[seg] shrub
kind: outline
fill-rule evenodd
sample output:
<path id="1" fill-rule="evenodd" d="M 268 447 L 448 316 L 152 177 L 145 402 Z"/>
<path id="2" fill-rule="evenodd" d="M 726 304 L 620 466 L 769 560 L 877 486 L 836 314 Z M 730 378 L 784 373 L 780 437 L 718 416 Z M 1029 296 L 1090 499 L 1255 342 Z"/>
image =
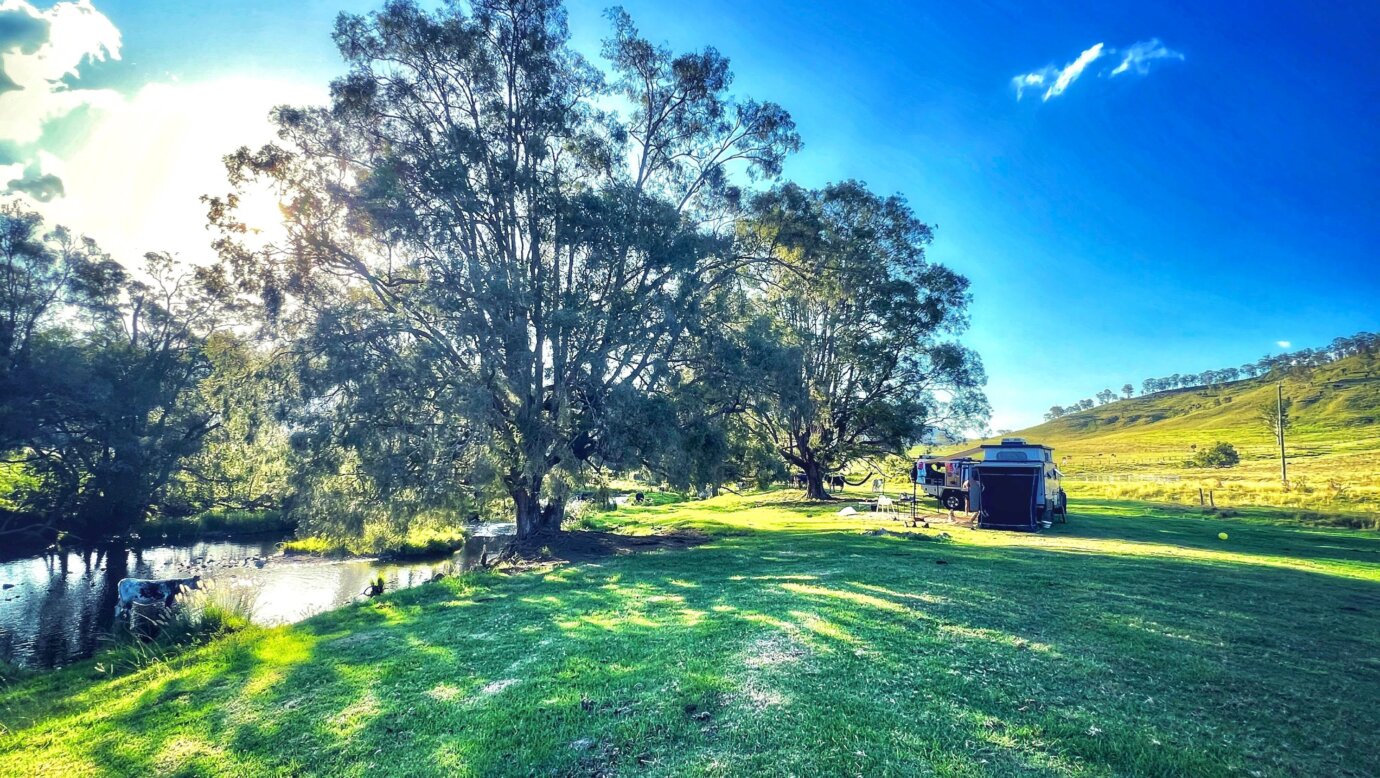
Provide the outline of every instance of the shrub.
<path id="1" fill-rule="evenodd" d="M 1240 462 L 1240 456 L 1232 444 L 1224 442 L 1217 442 L 1211 446 L 1199 449 L 1191 461 L 1194 466 L 1203 467 L 1225 468 L 1234 466 Z"/>
<path id="2" fill-rule="evenodd" d="M 577 499 L 567 505 L 563 523 L 563 527 L 567 529 L 573 528 L 587 530 L 597 529 L 598 523 L 595 517 L 602 511 L 596 503 L 592 500 Z"/>

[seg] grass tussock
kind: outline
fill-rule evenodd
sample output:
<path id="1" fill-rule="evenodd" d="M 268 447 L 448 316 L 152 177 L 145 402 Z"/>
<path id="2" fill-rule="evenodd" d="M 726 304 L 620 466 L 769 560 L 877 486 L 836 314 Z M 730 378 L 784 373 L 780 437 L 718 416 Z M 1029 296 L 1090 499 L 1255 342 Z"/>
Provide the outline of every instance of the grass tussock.
<path id="1" fill-rule="evenodd" d="M 173 607 L 147 610 L 134 609 L 128 623 L 118 624 L 111 633 L 110 643 L 94 661 L 96 673 L 116 675 L 139 670 L 164 662 L 192 648 L 208 644 L 250 626 L 253 613 L 254 593 L 247 588 L 219 585 L 207 580 L 201 589 L 182 592 Z"/>

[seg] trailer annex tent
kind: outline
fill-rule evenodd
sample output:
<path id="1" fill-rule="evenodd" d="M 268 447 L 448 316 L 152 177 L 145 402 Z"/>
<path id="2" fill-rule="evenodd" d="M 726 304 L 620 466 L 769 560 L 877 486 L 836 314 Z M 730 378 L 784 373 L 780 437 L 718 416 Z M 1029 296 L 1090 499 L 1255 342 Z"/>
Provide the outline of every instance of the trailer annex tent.
<path id="1" fill-rule="evenodd" d="M 991 466 L 981 463 L 974 466 L 970 498 L 972 510 L 977 513 L 977 527 L 984 528 L 1037 532 L 1041 527 L 1039 522 L 1040 512 L 1037 499 L 1039 480 L 1042 476 L 1040 465 L 1013 467 L 1006 463 Z"/>

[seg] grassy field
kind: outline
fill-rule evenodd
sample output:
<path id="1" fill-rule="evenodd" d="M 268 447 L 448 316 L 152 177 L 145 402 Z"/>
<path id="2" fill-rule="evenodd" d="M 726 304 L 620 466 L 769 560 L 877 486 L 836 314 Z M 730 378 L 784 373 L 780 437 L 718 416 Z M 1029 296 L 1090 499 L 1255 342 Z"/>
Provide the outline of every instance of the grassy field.
<path id="1" fill-rule="evenodd" d="M 1289 489 L 1281 486 L 1277 443 L 1259 417 L 1261 405 L 1275 400 L 1277 380 L 1270 378 L 1244 380 L 1218 387 L 1175 390 L 1113 402 L 1012 433 L 1054 447 L 1062 469 L 1075 479 L 1079 493 L 1112 498 L 1133 498 L 1197 503 L 1199 488 L 1213 490 L 1225 505 L 1271 505 L 1330 514 L 1352 525 L 1380 526 L 1380 362 L 1357 356 L 1316 369 L 1311 375 L 1284 378 L 1284 395 L 1292 400 L 1294 425 L 1288 432 Z M 1231 443 L 1243 456 L 1240 465 L 1226 469 L 1188 467 L 1197 449 L 1219 441 Z M 1167 476 L 1179 479 L 1171 482 L 1140 480 L 1145 476 Z"/>
<path id="2" fill-rule="evenodd" d="M 594 520 L 626 533 L 703 532 L 705 543 L 691 548 L 629 554 L 575 564 L 449 579 L 320 616 L 294 627 L 248 630 L 139 672 L 110 678 L 88 663 L 10 686 L 0 694 L 0 774 L 7 775 L 859 775 L 1375 775 L 1380 767 L 1380 536 L 1372 532 L 1310 528 L 1276 522 L 1267 510 L 1229 519 L 1129 502 L 1078 502 L 1069 523 L 1037 536 L 949 528 L 907 531 L 895 523 L 834 515 L 840 505 L 808 505 L 782 492 L 618 511 Z M 863 535 L 878 525 L 902 534 Z"/>

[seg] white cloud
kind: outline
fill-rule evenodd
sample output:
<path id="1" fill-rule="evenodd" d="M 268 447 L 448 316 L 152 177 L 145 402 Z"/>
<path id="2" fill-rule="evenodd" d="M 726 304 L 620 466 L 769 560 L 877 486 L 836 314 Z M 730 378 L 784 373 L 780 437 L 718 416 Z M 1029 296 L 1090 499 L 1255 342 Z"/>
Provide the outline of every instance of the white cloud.
<path id="1" fill-rule="evenodd" d="M 116 99 L 115 93 L 105 90 L 90 90 L 70 87 L 66 81 L 79 77 L 81 66 L 88 62 L 119 58 L 121 42 L 119 30 L 87 0 L 59 3 L 46 10 L 40 10 L 24 0 L 0 0 L 0 13 L 6 21 L 2 29 L 15 34 L 0 36 L 0 68 L 9 87 L 0 92 L 0 140 L 22 149 L 38 140 L 45 124 L 84 105 L 107 102 Z"/>
<path id="2" fill-rule="evenodd" d="M 1279 348 L 1286 349 L 1291 347 L 1291 342 L 1286 340 L 1281 340 L 1276 342 L 1276 344 Z"/>
<path id="3" fill-rule="evenodd" d="M 1151 61 L 1166 59 L 1185 59 L 1182 53 L 1168 49 L 1156 37 L 1146 41 L 1138 42 L 1122 51 L 1105 47 L 1103 43 L 1098 43 L 1080 53 L 1073 61 L 1061 68 L 1051 64 L 1036 70 L 1016 76 L 1012 80 L 1018 100 L 1022 98 L 1026 89 L 1043 88 L 1042 101 L 1047 101 L 1062 94 L 1097 61 L 1115 54 L 1121 54 L 1121 62 L 1112 69 L 1104 69 L 1097 74 L 1112 77 L 1133 71 L 1142 75 L 1148 73 Z"/>
<path id="4" fill-rule="evenodd" d="M 25 197 L 53 224 L 63 224 L 92 237 L 121 261 L 134 264 L 147 251 L 170 251 L 194 262 L 209 258 L 212 235 L 205 230 L 206 210 L 198 197 L 228 191 L 222 157 L 242 145 L 254 147 L 276 139 L 267 114 L 276 104 L 324 103 L 328 96 L 325 87 L 263 78 L 228 78 L 196 83 L 148 83 L 128 97 L 112 90 L 81 89 L 72 85 L 89 62 L 120 58 L 121 32 L 87 0 L 60 2 L 43 11 L 24 0 L 0 0 L 0 193 Z M 40 148 L 45 126 L 83 107 L 84 134 L 59 157 Z M 280 220 L 272 197 L 246 199 L 240 210 L 248 221 L 269 227 Z"/>
<path id="5" fill-rule="evenodd" d="M 1098 43 L 1083 52 L 1060 72 L 1054 83 L 1046 92 L 1043 99 L 1047 101 L 1052 97 L 1062 94 L 1083 72 L 1090 64 L 1102 56 L 1103 44 Z"/>
<path id="6" fill-rule="evenodd" d="M 1154 60 L 1167 59 L 1184 60 L 1184 54 L 1171 50 L 1164 46 L 1158 38 L 1153 38 L 1147 41 L 1137 42 L 1122 52 L 1122 61 L 1117 67 L 1110 71 L 1110 76 L 1116 76 L 1132 70 L 1138 74 L 1144 75 L 1149 72 L 1149 63 Z"/>
<path id="7" fill-rule="evenodd" d="M 1052 66 L 1047 66 L 1041 70 L 1014 77 L 1012 82 L 1016 89 L 1018 101 L 1022 96 L 1026 88 L 1037 88 L 1042 86 L 1056 75 L 1058 70 Z"/>
<path id="8" fill-rule="evenodd" d="M 1022 98 L 1025 88 L 1049 85 L 1041 98 L 1046 101 L 1063 93 L 1073 82 L 1077 80 L 1088 66 L 1102 56 L 1104 44 L 1098 43 L 1084 51 L 1072 62 L 1061 69 L 1052 65 L 1048 65 L 1036 71 L 1013 77 L 1013 83 L 1017 90 L 1018 99 Z"/>
<path id="9" fill-rule="evenodd" d="M 204 82 L 147 84 L 131 97 L 98 109 L 84 141 L 62 161 L 45 154 L 42 168 L 61 177 L 66 195 L 39 208 L 51 222 L 65 224 L 92 237 L 121 261 L 133 262 L 148 251 L 169 251 L 196 263 L 210 258 L 213 235 L 206 230 L 206 209 L 198 197 L 229 191 L 222 157 L 242 145 L 254 148 L 277 138 L 267 115 L 276 104 L 322 104 L 328 99 L 325 87 L 256 78 L 228 78 Z M 253 226 L 271 227 L 280 220 L 274 200 L 267 195 L 242 202 L 241 213 Z"/>

